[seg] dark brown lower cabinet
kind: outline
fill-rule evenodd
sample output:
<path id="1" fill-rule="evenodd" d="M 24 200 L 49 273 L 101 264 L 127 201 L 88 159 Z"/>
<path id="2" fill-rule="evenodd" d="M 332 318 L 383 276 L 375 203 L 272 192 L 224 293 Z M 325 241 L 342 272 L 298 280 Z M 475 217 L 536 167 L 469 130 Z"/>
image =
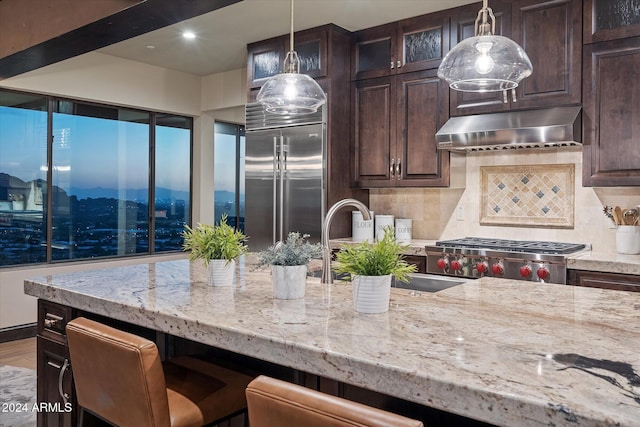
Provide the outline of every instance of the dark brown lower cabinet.
<path id="1" fill-rule="evenodd" d="M 426 256 L 412 255 L 405 255 L 404 254 L 403 259 L 409 263 L 415 265 L 417 269 L 416 273 L 426 273 Z"/>
<path id="2" fill-rule="evenodd" d="M 616 290 L 636 292 L 640 292 L 640 276 L 614 273 L 597 272 L 578 270 L 568 270 L 568 284 L 578 286 L 591 287 Z"/>
<path id="3" fill-rule="evenodd" d="M 37 400 L 36 405 L 38 405 L 37 422 L 38 427 L 49 427 L 76 426 L 76 415 L 72 376 L 67 345 L 43 337 L 38 335 L 37 340 Z"/>

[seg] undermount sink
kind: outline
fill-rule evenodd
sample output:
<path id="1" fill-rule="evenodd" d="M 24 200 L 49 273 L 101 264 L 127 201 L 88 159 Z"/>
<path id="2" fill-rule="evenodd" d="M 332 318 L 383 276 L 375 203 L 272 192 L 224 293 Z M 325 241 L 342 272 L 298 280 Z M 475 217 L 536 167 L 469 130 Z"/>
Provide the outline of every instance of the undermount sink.
<path id="1" fill-rule="evenodd" d="M 471 279 L 468 279 L 442 276 L 431 274 L 413 273 L 409 282 L 407 283 L 399 283 L 394 280 L 392 282 L 392 286 L 401 289 L 405 289 L 422 292 L 436 292 L 453 287 L 466 282 Z M 308 276 L 313 277 L 321 277 L 321 270 L 317 270 L 315 271 L 309 271 Z M 334 271 L 333 274 L 334 280 L 343 280 L 347 274 L 342 274 L 336 275 Z"/>
<path id="2" fill-rule="evenodd" d="M 423 292 L 436 292 L 462 284 L 468 281 L 468 279 L 464 279 L 452 277 L 440 276 L 432 274 L 413 273 L 409 282 L 408 283 L 404 283 L 393 281 L 392 286 L 397 288 Z"/>
<path id="3" fill-rule="evenodd" d="M 343 280 L 349 276 L 347 273 L 342 273 L 338 274 L 332 271 L 331 274 L 333 278 L 333 280 Z M 307 276 L 310 277 L 314 277 L 318 278 L 322 277 L 322 270 L 320 269 L 318 270 L 309 270 Z"/>

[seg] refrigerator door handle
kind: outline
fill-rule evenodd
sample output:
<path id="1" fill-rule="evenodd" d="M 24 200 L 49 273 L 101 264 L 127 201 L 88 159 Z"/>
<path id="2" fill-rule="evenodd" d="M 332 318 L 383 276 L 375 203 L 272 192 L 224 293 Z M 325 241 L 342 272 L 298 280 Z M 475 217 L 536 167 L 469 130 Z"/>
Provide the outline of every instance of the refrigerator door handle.
<path id="1" fill-rule="evenodd" d="M 282 134 L 280 137 L 279 152 L 280 174 L 279 182 L 280 190 L 280 199 L 278 205 L 279 213 L 278 211 L 279 223 L 279 241 L 284 241 L 283 237 L 284 223 L 284 185 L 286 164 L 284 140 L 284 136 Z"/>
<path id="2" fill-rule="evenodd" d="M 277 196 L 277 188 L 278 176 L 280 172 L 279 167 L 280 160 L 279 159 L 277 138 L 275 135 L 273 138 L 273 185 L 272 189 L 273 197 L 273 210 L 272 239 L 272 243 L 275 244 L 277 235 L 276 224 L 278 211 Z"/>

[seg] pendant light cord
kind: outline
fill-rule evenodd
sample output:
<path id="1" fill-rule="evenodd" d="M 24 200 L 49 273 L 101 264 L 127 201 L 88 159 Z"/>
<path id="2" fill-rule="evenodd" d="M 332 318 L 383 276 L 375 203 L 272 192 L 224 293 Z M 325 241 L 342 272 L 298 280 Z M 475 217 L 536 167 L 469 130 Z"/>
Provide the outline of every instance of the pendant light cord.
<path id="1" fill-rule="evenodd" d="M 294 0 L 291 0 L 290 17 L 290 51 L 296 50 L 294 48 Z"/>
<path id="2" fill-rule="evenodd" d="M 488 5 L 488 0 L 483 0 L 483 5 L 482 9 L 478 13 L 474 27 L 474 35 L 476 36 L 495 35 L 495 18 L 494 14 L 492 10 Z"/>
<path id="3" fill-rule="evenodd" d="M 290 19 L 291 17 L 290 28 L 290 48 L 285 58 L 283 65 L 283 69 L 288 73 L 299 73 L 300 66 L 300 62 L 298 54 L 295 50 L 294 39 L 294 0 L 291 0 Z"/>

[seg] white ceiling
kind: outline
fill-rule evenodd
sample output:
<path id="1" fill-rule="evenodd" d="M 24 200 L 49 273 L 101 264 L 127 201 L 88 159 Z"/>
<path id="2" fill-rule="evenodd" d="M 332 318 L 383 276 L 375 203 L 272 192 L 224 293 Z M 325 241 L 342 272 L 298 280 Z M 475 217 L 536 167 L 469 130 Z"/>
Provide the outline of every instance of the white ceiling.
<path id="1" fill-rule="evenodd" d="M 242 68 L 246 65 L 246 44 L 289 33 L 290 23 L 290 0 L 245 0 L 213 12 L 103 48 L 99 52 L 119 57 L 201 76 Z M 332 23 L 351 31 L 367 28 L 381 24 L 474 2 L 473 0 L 296 0 L 294 6 L 294 27 L 296 31 Z M 183 30 L 191 30 L 198 36 L 194 41 L 181 38 Z"/>

